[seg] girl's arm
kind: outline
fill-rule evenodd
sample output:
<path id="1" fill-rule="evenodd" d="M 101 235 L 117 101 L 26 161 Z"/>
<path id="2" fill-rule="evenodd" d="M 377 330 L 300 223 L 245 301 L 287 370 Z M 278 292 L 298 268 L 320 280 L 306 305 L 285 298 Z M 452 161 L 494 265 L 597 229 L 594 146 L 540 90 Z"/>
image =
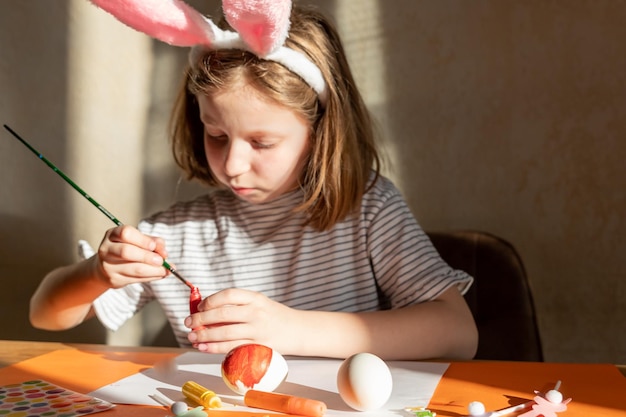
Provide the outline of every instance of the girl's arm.
<path id="1" fill-rule="evenodd" d="M 303 341 L 295 348 L 300 351 L 313 349 L 324 356 L 346 357 L 354 353 L 363 352 L 373 353 L 387 360 L 413 360 L 435 358 L 466 359 L 473 358 L 477 350 L 478 334 L 472 315 L 457 287 L 451 287 L 435 300 L 396 309 L 363 313 L 300 312 L 303 325 L 301 333 L 306 340 L 294 338 L 294 342 Z"/>
<path id="2" fill-rule="evenodd" d="M 104 280 L 97 278 L 96 268 L 97 268 L 95 256 L 79 263 L 58 268 L 50 272 L 43 280 L 30 300 L 30 323 L 37 328 L 47 330 L 64 330 L 74 327 L 93 316 L 93 312 L 91 308 L 92 302 L 100 295 L 109 288 Z"/>
<path id="3" fill-rule="evenodd" d="M 361 313 L 351 313 L 297 310 L 273 301 L 259 293 L 240 289 L 228 289 L 207 297 L 200 306 L 201 312 L 190 316 L 185 323 L 189 328 L 197 329 L 191 332 L 189 338 L 200 350 L 213 353 L 224 353 L 240 344 L 253 342 L 267 345 L 286 355 L 318 356 L 344 358 L 358 352 L 370 352 L 386 360 L 413 360 L 433 358 L 469 359 L 473 357 L 477 348 L 477 330 L 470 311 L 456 287 L 451 287 L 434 300 L 398 309 Z M 202 324 L 206 328 L 198 329 Z"/>
<path id="4" fill-rule="evenodd" d="M 46 276 L 32 297 L 30 303 L 30 322 L 35 327 L 48 330 L 62 330 L 74 327 L 94 315 L 91 303 L 109 288 L 120 288 L 132 283 L 153 281 L 167 276 L 168 272 L 162 265 L 166 255 L 163 239 L 144 235 L 132 226 L 120 226 L 107 231 L 96 255 L 79 263 L 55 269 Z"/>

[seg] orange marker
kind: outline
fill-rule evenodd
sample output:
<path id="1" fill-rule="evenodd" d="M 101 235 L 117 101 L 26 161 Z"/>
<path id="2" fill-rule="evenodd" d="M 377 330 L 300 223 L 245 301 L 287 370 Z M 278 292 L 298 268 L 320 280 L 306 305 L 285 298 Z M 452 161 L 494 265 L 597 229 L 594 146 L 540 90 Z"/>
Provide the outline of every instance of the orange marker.
<path id="1" fill-rule="evenodd" d="M 244 402 L 247 406 L 257 408 L 297 415 L 311 417 L 321 417 L 325 414 L 327 407 L 324 402 L 311 399 L 276 393 L 253 390 L 248 390 L 244 397 Z"/>
<path id="2" fill-rule="evenodd" d="M 246 411 L 237 411 L 237 407 L 229 407 L 225 408 L 205 410 L 206 414 L 211 417 L 304 417 L 300 415 L 285 414 L 277 412 L 261 411 L 262 412 Z"/>

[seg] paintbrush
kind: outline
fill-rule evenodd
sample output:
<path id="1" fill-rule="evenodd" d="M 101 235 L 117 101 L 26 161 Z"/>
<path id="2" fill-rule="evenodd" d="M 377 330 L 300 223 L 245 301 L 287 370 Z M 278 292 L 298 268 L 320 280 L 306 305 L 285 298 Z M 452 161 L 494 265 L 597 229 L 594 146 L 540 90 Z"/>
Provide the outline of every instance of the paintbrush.
<path id="1" fill-rule="evenodd" d="M 60 176 L 77 191 L 104 214 L 114 223 L 118 226 L 122 225 L 123 223 L 90 196 L 71 179 L 21 137 L 15 131 L 5 124 L 4 123 L 3 127 L 7 130 L 17 139 L 35 154 L 40 159 L 45 163 Z M 184 278 L 164 259 L 162 265 L 172 273 L 172 274 L 193 291 L 198 289 L 196 287 Z"/>

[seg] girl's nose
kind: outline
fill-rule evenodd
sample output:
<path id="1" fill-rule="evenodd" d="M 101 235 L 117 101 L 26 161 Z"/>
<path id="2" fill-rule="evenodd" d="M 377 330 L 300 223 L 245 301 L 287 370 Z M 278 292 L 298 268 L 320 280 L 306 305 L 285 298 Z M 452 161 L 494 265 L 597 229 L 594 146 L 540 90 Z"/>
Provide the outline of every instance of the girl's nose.
<path id="1" fill-rule="evenodd" d="M 245 140 L 235 140 L 231 140 L 224 157 L 224 173 L 230 177 L 235 177 L 248 171 L 250 166 L 250 146 Z"/>

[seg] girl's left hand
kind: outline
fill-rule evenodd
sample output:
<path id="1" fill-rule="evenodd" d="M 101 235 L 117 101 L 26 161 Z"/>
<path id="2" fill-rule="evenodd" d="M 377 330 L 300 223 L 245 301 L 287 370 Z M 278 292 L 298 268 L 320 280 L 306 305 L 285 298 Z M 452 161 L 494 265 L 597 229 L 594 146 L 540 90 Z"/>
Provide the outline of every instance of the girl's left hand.
<path id="1" fill-rule="evenodd" d="M 261 293 L 242 289 L 233 288 L 220 291 L 205 298 L 198 306 L 199 312 L 191 315 L 185 319 L 185 326 L 193 330 L 188 334 L 188 339 L 198 350 L 209 353 L 226 353 L 235 347 L 245 343 L 254 343 L 266 345 L 281 352 L 287 352 L 292 351 L 294 342 L 298 340 L 298 329 L 302 327 L 297 325 L 298 310 L 293 309 L 272 300 Z"/>

